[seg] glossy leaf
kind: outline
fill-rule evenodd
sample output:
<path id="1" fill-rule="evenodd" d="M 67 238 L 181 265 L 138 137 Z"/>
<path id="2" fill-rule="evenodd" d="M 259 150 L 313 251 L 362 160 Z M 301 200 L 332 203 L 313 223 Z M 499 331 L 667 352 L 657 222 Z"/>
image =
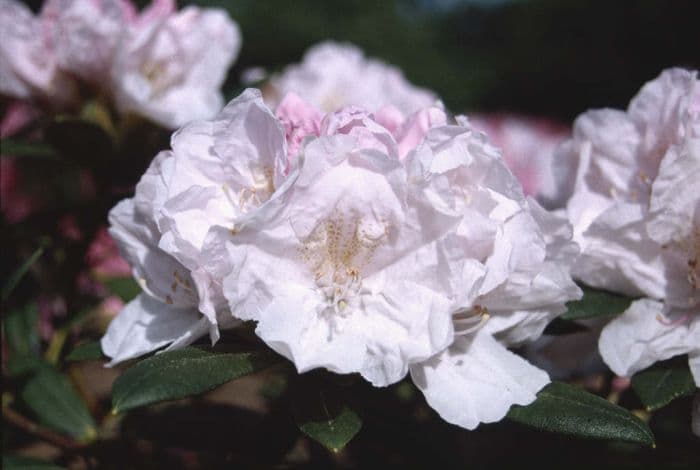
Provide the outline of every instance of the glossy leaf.
<path id="1" fill-rule="evenodd" d="M 100 342 L 98 341 L 84 343 L 78 346 L 70 352 L 66 358 L 69 361 L 95 361 L 104 359 L 103 351 L 102 353 Z"/>
<path id="2" fill-rule="evenodd" d="M 41 257 L 44 252 L 44 247 L 40 246 L 23 262 L 10 276 L 2 288 L 0 294 L 0 298 L 4 301 L 6 300 L 33 264 Z"/>
<path id="3" fill-rule="evenodd" d="M 666 405 L 675 399 L 684 396 L 691 395 L 696 388 L 693 377 L 686 361 L 664 361 L 638 373 L 632 377 L 631 382 L 634 391 L 649 411 L 658 409 Z"/>
<path id="4" fill-rule="evenodd" d="M 75 389 L 65 375 L 52 368 L 46 367 L 39 370 L 37 374 L 28 381 L 22 391 L 22 398 L 37 416 L 41 423 L 56 430 L 66 433 L 79 440 L 88 441 L 96 437 L 95 422 Z"/>
<path id="5" fill-rule="evenodd" d="M 627 410 L 611 403 L 578 387 L 558 382 L 553 382 L 539 392 L 535 401 L 527 406 L 513 406 L 507 416 L 512 420 L 542 430 L 588 438 L 618 440 L 650 445 L 654 445 L 654 437 L 647 425 Z"/>
<path id="6" fill-rule="evenodd" d="M 306 386 L 297 387 L 294 393 L 293 410 L 297 425 L 303 433 L 333 452 L 338 452 L 344 448 L 360 430 L 362 426 L 361 418 L 346 402 L 338 390 L 333 387 L 329 388 L 317 381 L 302 380 Z"/>
<path id="7" fill-rule="evenodd" d="M 140 362 L 123 373 L 113 385 L 112 394 L 113 412 L 115 413 L 163 401 L 174 400 L 206 392 L 222 384 L 257 371 L 270 365 L 277 361 L 277 357 L 266 353 L 214 353 L 191 347 L 183 349 L 163 352 Z"/>
<path id="8" fill-rule="evenodd" d="M 583 296 L 580 300 L 567 303 L 568 311 L 559 318 L 566 320 L 575 320 L 588 318 L 614 316 L 623 313 L 629 306 L 634 299 L 605 291 L 591 288 L 587 286 L 581 286 L 583 292 Z"/>

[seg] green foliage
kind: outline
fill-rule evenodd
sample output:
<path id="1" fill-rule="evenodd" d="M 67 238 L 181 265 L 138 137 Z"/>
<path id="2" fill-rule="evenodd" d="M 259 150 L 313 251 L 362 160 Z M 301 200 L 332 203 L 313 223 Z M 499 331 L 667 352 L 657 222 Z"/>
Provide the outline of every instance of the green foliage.
<path id="1" fill-rule="evenodd" d="M 343 396 L 334 388 L 322 387 L 318 384 L 306 386 L 296 390 L 293 405 L 293 413 L 298 427 L 306 435 L 333 452 L 340 452 L 360 430 L 362 426 L 362 420 L 358 415 L 347 403 Z"/>
<path id="2" fill-rule="evenodd" d="M 42 159 L 56 159 L 57 155 L 54 149 L 50 146 L 42 143 L 34 142 L 27 142 L 11 139 L 3 139 L 0 143 L 0 147 L 2 156 L 22 157 Z"/>
<path id="3" fill-rule="evenodd" d="M 623 313 L 629 306 L 634 299 L 616 294 L 582 285 L 583 294 L 583 298 L 577 301 L 567 303 L 568 311 L 559 318 L 566 320 L 574 320 L 590 318 L 614 316 Z"/>
<path id="4" fill-rule="evenodd" d="M 61 467 L 49 462 L 37 459 L 18 456 L 2 456 L 2 468 L 5 470 L 64 470 L 64 467 Z"/>
<path id="5" fill-rule="evenodd" d="M 41 246 L 35 250 L 26 261 L 13 272 L 3 286 L 0 292 L 0 298 L 3 302 L 7 300 L 9 296 L 23 277 L 35 262 L 41 257 L 44 252 L 44 247 Z"/>
<path id="6" fill-rule="evenodd" d="M 544 334 L 549 335 L 565 335 L 578 333 L 588 331 L 590 330 L 586 326 L 570 320 L 565 320 L 560 317 L 556 317 L 552 322 L 550 322 L 544 330 Z"/>
<path id="7" fill-rule="evenodd" d="M 66 361 L 94 361 L 104 359 L 104 357 L 99 340 L 81 344 L 71 351 L 66 357 Z"/>
<path id="8" fill-rule="evenodd" d="M 646 424 L 627 410 L 609 402 L 580 388 L 560 382 L 553 382 L 539 392 L 535 401 L 527 406 L 513 406 L 507 416 L 512 420 L 542 430 L 588 438 L 618 440 L 650 445 L 654 444 L 653 434 Z"/>
<path id="9" fill-rule="evenodd" d="M 159 402 L 179 399 L 205 392 L 234 379 L 253 373 L 266 367 L 277 361 L 277 357 L 267 353 L 217 353 L 206 351 L 193 347 L 188 347 L 183 349 L 163 352 L 140 362 L 125 372 L 115 381 L 112 391 L 113 412 L 116 413 Z"/>
<path id="10" fill-rule="evenodd" d="M 631 380 L 632 387 L 639 398 L 649 411 L 656 410 L 668 404 L 673 400 L 680 397 L 691 395 L 696 388 L 694 380 L 689 368 L 687 361 L 672 361 L 658 363 L 645 370 L 634 375 Z"/>
<path id="11" fill-rule="evenodd" d="M 107 289 L 110 293 L 119 297 L 127 304 L 143 291 L 141 288 L 133 278 L 129 277 L 127 278 L 112 278 L 108 279 L 103 282 Z"/>
<path id="12" fill-rule="evenodd" d="M 39 339 L 37 328 L 38 316 L 38 310 L 36 304 L 30 303 L 21 308 L 10 312 L 3 320 L 3 327 L 5 338 L 9 348 L 10 356 L 28 356 L 38 353 Z"/>
<path id="13" fill-rule="evenodd" d="M 58 371 L 50 367 L 44 367 L 39 370 L 37 374 L 28 381 L 24 387 L 21 395 L 23 400 L 36 415 L 42 424 L 67 434 L 81 441 L 90 441 L 96 437 L 95 422 L 75 389 L 67 378 Z"/>

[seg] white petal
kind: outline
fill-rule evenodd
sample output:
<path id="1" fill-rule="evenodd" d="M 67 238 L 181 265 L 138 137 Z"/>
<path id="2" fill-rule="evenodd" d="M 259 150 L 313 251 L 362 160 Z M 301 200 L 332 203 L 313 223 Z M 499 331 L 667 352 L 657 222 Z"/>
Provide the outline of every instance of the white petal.
<path id="1" fill-rule="evenodd" d="M 168 345 L 172 348 L 184 347 L 208 332 L 209 322 L 194 309 L 180 308 L 173 307 L 152 298 L 145 294 L 141 294 L 126 305 L 110 324 L 108 329 L 101 341 L 102 352 L 112 359 L 107 365 L 112 366 L 129 359 L 143 355 Z"/>
<path id="2" fill-rule="evenodd" d="M 700 387 L 700 350 L 699 350 L 689 353 L 689 366 L 694 379 L 694 381 L 697 387 Z"/>
<path id="3" fill-rule="evenodd" d="M 603 329 L 599 341 L 599 350 L 606 364 L 618 375 L 628 377 L 658 361 L 663 360 L 695 350 L 700 342 L 700 329 L 692 321 L 674 325 L 673 322 L 687 313 L 676 311 L 668 313 L 661 302 L 648 299 L 636 300 L 622 315 L 613 320 Z"/>
<path id="4" fill-rule="evenodd" d="M 442 418 L 449 422 L 468 429 L 475 429 L 480 423 L 500 422 L 513 404 L 526 405 L 535 400 L 537 392 L 549 382 L 549 378 L 545 372 L 533 366 L 520 357 L 510 352 L 487 333 L 480 333 L 471 338 L 460 338 L 446 351 L 423 363 L 411 366 L 411 375 L 414 382 L 423 392 L 429 405 L 439 413 Z"/>

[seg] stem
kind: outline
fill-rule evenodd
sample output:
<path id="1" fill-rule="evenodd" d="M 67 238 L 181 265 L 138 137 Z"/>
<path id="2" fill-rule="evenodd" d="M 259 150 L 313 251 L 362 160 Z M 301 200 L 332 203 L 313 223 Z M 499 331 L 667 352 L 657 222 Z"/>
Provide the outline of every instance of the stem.
<path id="1" fill-rule="evenodd" d="M 66 449 L 77 449 L 86 447 L 86 444 L 82 443 L 70 438 L 57 433 L 49 429 L 35 423 L 12 409 L 8 407 L 3 407 L 2 414 L 5 420 L 28 433 L 59 447 Z"/>

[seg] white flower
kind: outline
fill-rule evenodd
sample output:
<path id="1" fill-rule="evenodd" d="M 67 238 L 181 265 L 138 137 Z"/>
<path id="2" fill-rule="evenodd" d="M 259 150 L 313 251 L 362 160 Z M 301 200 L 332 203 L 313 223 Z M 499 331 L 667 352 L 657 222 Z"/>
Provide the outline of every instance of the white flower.
<path id="1" fill-rule="evenodd" d="M 574 227 L 574 237 L 581 244 L 582 254 L 574 269 L 575 276 L 590 285 L 630 295 L 664 299 L 672 305 L 691 306 L 698 301 L 689 299 L 687 284 L 677 281 L 686 275 L 688 267 L 678 270 L 673 249 L 664 248 L 665 243 L 646 228 L 657 213 L 672 210 L 680 201 L 669 196 L 663 200 L 652 195 L 655 186 L 666 184 L 659 172 L 673 160 L 676 153 L 694 151 L 688 143 L 700 122 L 700 112 L 692 106 L 700 97 L 700 87 L 695 73 L 679 69 L 671 69 L 661 74 L 659 78 L 647 84 L 632 101 L 627 112 L 611 110 L 589 111 L 575 121 L 573 140 L 565 144 L 557 160 L 572 162 L 576 172 L 562 182 L 575 181 L 573 194 L 567 206 L 568 215 Z M 693 184 L 681 186 L 687 212 L 700 195 Z M 683 264 L 694 257 L 685 257 Z M 687 231 L 693 224 L 687 224 Z"/>
<path id="2" fill-rule="evenodd" d="M 54 48 L 43 22 L 34 16 L 32 12 L 23 4 L 14 0 L 0 0 L 0 29 L 2 36 L 0 43 L 0 94 L 27 100 L 34 99 L 47 102 L 51 105 L 61 105 L 71 101 L 74 93 L 73 85 L 58 69 L 56 60 L 53 53 Z"/>
<path id="3" fill-rule="evenodd" d="M 110 70 L 115 51 L 129 23 L 135 21 L 136 12 L 134 6 L 127 0 L 47 0 L 42 7 L 40 18 L 45 25 L 55 52 L 56 60 L 61 69 L 87 82 L 103 86 L 109 82 Z"/>
<path id="4" fill-rule="evenodd" d="M 534 197 L 546 207 L 559 208 L 565 206 L 566 198 L 562 197 L 560 189 L 557 184 L 553 170 L 555 149 L 565 140 L 568 129 L 552 121 L 514 115 L 495 116 L 483 115 L 470 115 L 470 121 L 475 128 L 484 131 L 495 145 L 501 149 L 506 164 L 522 184 L 526 195 Z"/>
<path id="5" fill-rule="evenodd" d="M 411 114 L 419 109 L 432 105 L 437 99 L 436 95 L 427 90 L 415 87 L 406 80 L 400 70 L 375 59 L 367 59 L 361 50 L 351 44 L 326 41 L 314 46 L 307 51 L 301 64 L 288 66 L 281 75 L 273 77 L 266 92 L 266 102 L 276 105 L 288 93 L 293 92 L 313 105 L 325 112 L 332 112 L 348 105 L 357 105 L 373 113 L 385 106 L 392 106 L 405 114 Z"/>
<path id="6" fill-rule="evenodd" d="M 468 291 L 469 279 L 456 276 L 464 267 L 452 274 L 457 310 L 452 311 L 456 337 L 449 348 L 426 361 L 411 366 L 412 379 L 425 395 L 428 402 L 447 421 L 472 430 L 481 422 L 493 422 L 502 419 L 512 404 L 526 405 L 534 400 L 536 392 L 549 382 L 548 374 L 506 350 L 506 345 L 519 345 L 538 338 L 549 321 L 566 310 L 565 302 L 581 297 L 580 291 L 571 279 L 568 269 L 578 252 L 576 245 L 570 242 L 571 230 L 564 218 L 544 211 L 532 199 L 526 202 L 516 181 L 482 140 L 482 136 L 466 132 L 464 127 L 433 129 L 413 156 L 428 173 L 429 189 L 425 195 L 436 201 L 434 190 L 440 188 L 443 207 L 462 214 L 463 218 L 457 230 L 445 237 L 441 244 L 448 249 L 455 263 L 480 262 L 485 274 L 466 298 L 458 293 Z M 490 317 L 483 328 L 478 329 L 478 322 Z"/>
<path id="7" fill-rule="evenodd" d="M 111 80 L 116 103 L 122 112 L 133 112 L 145 116 L 166 127 L 175 128 L 194 120 L 212 118 L 223 107 L 223 98 L 219 89 L 223 83 L 228 68 L 237 55 L 241 44 L 239 28 L 223 10 L 188 7 L 172 15 L 166 16 L 158 21 L 150 21 L 131 29 L 127 37 L 120 42 L 111 70 Z"/>
<path id="8" fill-rule="evenodd" d="M 378 387 L 396 382 L 410 371 L 432 406 L 448 421 L 472 429 L 480 422 L 500 420 L 511 405 L 531 403 L 537 391 L 549 381 L 547 375 L 505 349 L 504 344 L 519 344 L 539 336 L 549 320 L 566 310 L 564 303 L 581 295 L 569 276 L 567 264 L 576 253 L 566 221 L 550 214 L 524 198 L 521 187 L 501 161 L 498 151 L 465 124 L 447 125 L 438 119 L 402 164 L 396 142 L 369 114 L 353 108 L 324 117 L 320 137 L 307 139 L 299 152 L 299 174 L 277 204 L 263 207 L 233 234 L 217 231 L 227 247 L 231 271 L 224 281 L 224 293 L 237 317 L 258 321 L 257 334 L 273 349 L 292 360 L 300 372 L 321 366 L 337 373 L 358 372 Z M 444 399 L 449 391 L 459 391 L 459 400 Z"/>
<path id="9" fill-rule="evenodd" d="M 284 129 L 262 102 L 259 91 L 247 90 L 223 110 L 213 121 L 194 121 L 172 135 L 171 150 L 159 153 L 137 186 L 134 199 L 121 202 L 110 214 L 111 232 L 146 293 L 124 310 L 111 325 L 103 344 L 121 344 L 124 350 L 113 348 L 105 351 L 115 362 L 127 359 L 126 354 L 139 355 L 162 346 L 166 340 L 156 333 L 161 327 L 177 338 L 171 347 L 181 346 L 209 331 L 212 341 L 219 339 L 218 327 L 229 327 L 236 323 L 226 305 L 221 289 L 223 276 L 229 268 L 229 260 L 221 257 L 222 250 L 217 250 L 217 238 L 205 240 L 210 228 L 225 227 L 226 234 L 243 222 L 246 216 L 272 198 L 278 186 L 283 193 L 286 176 L 282 173 L 288 167 Z M 142 335 L 145 339 L 133 347 L 128 335 L 132 329 L 143 329 L 145 325 L 155 333 Z M 167 315 L 181 320 L 169 322 Z"/>
<path id="10" fill-rule="evenodd" d="M 700 291 L 700 191 L 697 184 L 700 178 L 700 83 L 695 72 L 671 68 L 643 87 L 625 112 L 611 110 L 591 111 L 578 118 L 574 127 L 574 139 L 565 145 L 562 157 L 577 162 L 574 193 L 567 208 L 583 253 L 574 266 L 574 275 L 590 285 L 633 296 L 649 297 L 635 302 L 620 316 L 608 324 L 600 335 L 599 348 L 604 360 L 617 375 L 629 376 L 660 360 L 689 353 L 691 368 L 697 384 L 700 380 L 698 366 L 700 351 Z"/>

